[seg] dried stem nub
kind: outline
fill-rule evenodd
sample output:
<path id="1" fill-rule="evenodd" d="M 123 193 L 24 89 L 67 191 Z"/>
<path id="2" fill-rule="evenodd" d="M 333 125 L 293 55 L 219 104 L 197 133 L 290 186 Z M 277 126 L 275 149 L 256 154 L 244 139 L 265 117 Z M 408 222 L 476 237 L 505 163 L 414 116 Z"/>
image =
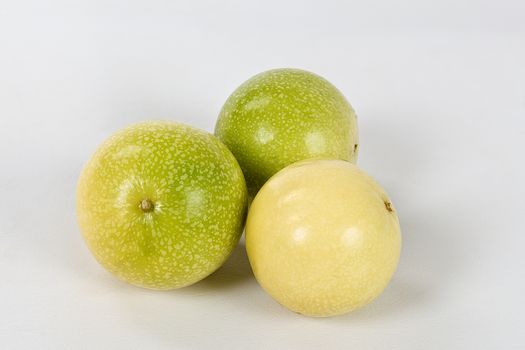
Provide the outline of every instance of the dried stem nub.
<path id="1" fill-rule="evenodd" d="M 154 210 L 154 204 L 151 200 L 147 199 L 143 199 L 140 203 L 139 208 L 145 213 L 150 212 Z"/>

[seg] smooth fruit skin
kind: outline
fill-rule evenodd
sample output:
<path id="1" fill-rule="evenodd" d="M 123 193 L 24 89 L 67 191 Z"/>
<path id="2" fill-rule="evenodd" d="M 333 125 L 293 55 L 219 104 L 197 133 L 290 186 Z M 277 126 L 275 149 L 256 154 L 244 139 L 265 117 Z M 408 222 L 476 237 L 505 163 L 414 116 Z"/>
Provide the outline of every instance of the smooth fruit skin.
<path id="1" fill-rule="evenodd" d="M 251 205 L 246 225 L 246 246 L 249 259 L 256 278 L 262 287 L 281 304 L 294 311 L 309 316 L 331 316 L 346 313 L 370 302 L 380 294 L 389 282 L 398 264 L 401 246 L 401 234 L 398 220 L 394 207 L 384 190 L 369 176 L 351 163 L 338 160 L 311 160 L 297 163 L 286 168 L 270 179 L 259 192 Z"/>
<path id="2" fill-rule="evenodd" d="M 315 158 L 341 159 L 355 163 L 357 159 L 358 145 L 358 133 L 356 116 L 351 106 L 339 90 L 322 77 L 306 71 L 295 69 L 275 69 L 256 75 L 238 87 L 227 100 L 220 113 L 215 129 L 215 135 L 224 142 L 236 157 L 245 175 L 250 195 L 253 197 L 264 183 L 274 174 L 288 165 L 301 160 Z"/>
<path id="3" fill-rule="evenodd" d="M 77 188 L 77 216 L 84 239 L 96 259 L 107 269 L 121 279 L 138 286 L 153 289 L 171 289 L 183 287 L 199 281 L 217 269 L 227 258 L 239 240 L 243 227 L 247 202 L 247 190 L 241 169 L 228 149 L 212 135 L 182 124 L 161 121 L 136 124 L 122 130 L 111 137 L 100 147 L 82 171 Z"/>

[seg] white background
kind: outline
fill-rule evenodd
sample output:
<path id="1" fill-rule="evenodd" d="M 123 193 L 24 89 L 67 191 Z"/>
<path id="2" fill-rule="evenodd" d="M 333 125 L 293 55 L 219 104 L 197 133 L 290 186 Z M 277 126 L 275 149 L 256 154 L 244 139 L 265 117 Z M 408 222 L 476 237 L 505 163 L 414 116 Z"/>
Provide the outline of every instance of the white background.
<path id="1" fill-rule="evenodd" d="M 525 349 L 525 252 L 525 198 L 525 1 L 428 1 L 199 1 L 0 1 L 0 349 L 257 349 Z M 82 242 L 75 220 L 74 195 L 76 181 L 83 164 L 105 137 L 132 122 L 161 118 L 185 122 L 210 131 L 224 100 L 242 82 L 260 71 L 278 67 L 294 67 L 312 70 L 334 83 L 349 99 L 360 117 L 360 165 L 385 186 L 398 209 L 405 241 L 399 268 L 388 289 L 372 304 L 354 313 L 330 319 L 310 319 L 287 311 L 266 295 L 253 279 L 242 243 L 224 267 L 207 279 L 189 288 L 168 292 L 147 291 L 118 282 L 95 262 Z"/>

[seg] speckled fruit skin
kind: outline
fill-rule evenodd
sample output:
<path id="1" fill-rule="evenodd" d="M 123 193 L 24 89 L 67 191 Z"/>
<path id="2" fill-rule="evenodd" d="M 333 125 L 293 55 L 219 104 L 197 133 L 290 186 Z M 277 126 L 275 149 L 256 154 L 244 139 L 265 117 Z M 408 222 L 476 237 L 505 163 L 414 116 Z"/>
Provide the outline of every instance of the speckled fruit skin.
<path id="1" fill-rule="evenodd" d="M 397 267 L 401 246 L 401 235 L 397 215 L 385 191 L 370 177 L 353 164 L 338 160 L 312 160 L 296 163 L 286 168 L 270 179 L 259 192 L 251 205 L 246 225 L 246 246 L 249 259 L 256 278 L 262 287 L 277 301 L 293 311 L 310 316 L 331 316 L 345 313 L 369 303 L 381 293 L 388 283 Z"/>
<path id="2" fill-rule="evenodd" d="M 220 113 L 215 129 L 215 135 L 225 143 L 235 156 L 244 172 L 250 195 L 254 196 L 262 185 L 274 174 L 288 165 L 300 160 L 316 158 L 341 159 L 356 163 L 358 148 L 358 133 L 356 116 L 351 106 L 337 88 L 321 77 L 306 71 L 295 69 L 275 69 L 256 75 L 238 87 L 227 100 Z"/>
<path id="3" fill-rule="evenodd" d="M 100 147 L 82 171 L 77 188 L 77 215 L 83 236 L 91 252 L 104 267 L 121 279 L 138 286 L 160 290 L 184 287 L 202 279 L 218 268 L 227 258 L 239 240 L 243 228 L 247 199 L 247 191 L 242 172 L 230 151 L 212 135 L 182 124 L 158 121 L 136 124 L 122 130 L 111 137 Z"/>

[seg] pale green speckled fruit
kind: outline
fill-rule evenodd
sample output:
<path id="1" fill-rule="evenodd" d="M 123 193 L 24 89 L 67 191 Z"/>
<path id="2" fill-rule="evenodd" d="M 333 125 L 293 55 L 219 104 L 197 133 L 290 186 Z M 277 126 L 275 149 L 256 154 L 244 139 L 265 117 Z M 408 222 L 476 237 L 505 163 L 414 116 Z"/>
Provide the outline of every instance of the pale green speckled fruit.
<path id="1" fill-rule="evenodd" d="M 254 196 L 262 185 L 274 174 L 288 165 L 297 161 L 312 158 L 324 158 L 345 160 L 356 163 L 358 148 L 358 134 L 356 116 L 353 109 L 339 90 L 322 77 L 306 71 L 295 69 L 275 69 L 256 75 L 238 87 L 227 100 L 220 113 L 215 129 L 216 136 L 223 141 L 236 157 L 245 175 L 250 195 Z"/>
<path id="2" fill-rule="evenodd" d="M 83 236 L 90 250 L 103 266 L 121 279 L 138 286 L 154 289 L 170 289 L 183 287 L 199 281 L 217 269 L 227 258 L 237 243 L 242 232 L 247 201 L 247 190 L 241 169 L 228 149 L 212 135 L 185 125 L 171 122 L 146 122 L 131 126 L 115 134 L 102 145 L 83 169 L 77 188 L 77 215 Z"/>

